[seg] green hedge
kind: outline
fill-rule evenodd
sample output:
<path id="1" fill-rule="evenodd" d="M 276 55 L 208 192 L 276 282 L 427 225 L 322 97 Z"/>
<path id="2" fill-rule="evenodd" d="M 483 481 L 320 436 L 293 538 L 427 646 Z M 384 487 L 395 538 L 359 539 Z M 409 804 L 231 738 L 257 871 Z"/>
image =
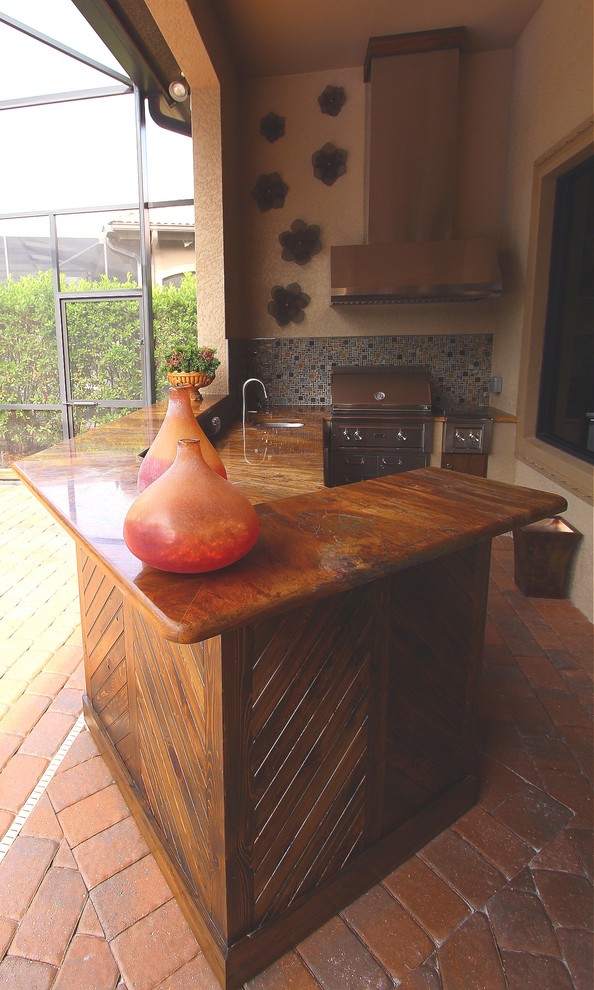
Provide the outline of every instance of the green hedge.
<path id="1" fill-rule="evenodd" d="M 58 352 L 56 337 L 54 289 L 51 270 L 0 283 L 0 403 L 46 404 L 59 403 Z M 139 399 L 141 395 L 140 322 L 140 299 L 91 300 L 75 298 L 66 302 L 67 343 L 70 360 L 72 398 L 80 400 Z M 152 293 L 155 375 L 158 399 L 167 396 L 167 383 L 160 369 L 164 354 L 178 340 L 189 343 L 197 341 L 196 284 L 194 274 L 185 273 L 179 285 L 157 286 Z M 56 411 L 0 410 L 0 454 L 3 460 L 39 449 L 61 439 L 60 414 Z M 62 284 L 62 288 L 74 292 L 93 292 L 139 288 L 134 281 L 119 281 L 103 276 L 94 282 L 84 279 Z M 83 426 L 88 427 L 122 414 L 122 410 L 99 409 Z"/>

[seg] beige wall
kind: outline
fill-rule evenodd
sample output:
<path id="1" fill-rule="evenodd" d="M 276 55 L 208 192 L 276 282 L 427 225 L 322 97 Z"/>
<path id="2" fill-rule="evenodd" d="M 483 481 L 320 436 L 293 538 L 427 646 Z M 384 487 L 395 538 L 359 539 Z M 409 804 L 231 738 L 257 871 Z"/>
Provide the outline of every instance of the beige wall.
<path id="1" fill-rule="evenodd" d="M 505 232 L 505 269 L 510 291 L 503 300 L 494 346 L 493 373 L 504 376 L 504 390 L 500 398 L 502 408 L 515 413 L 518 403 L 518 386 L 523 330 L 533 168 L 535 160 L 580 125 L 592 112 L 592 0 L 573 0 L 568 4 L 545 0 L 524 31 L 514 50 L 509 143 L 504 222 Z M 593 616 L 593 509 L 589 502 L 576 496 L 559 482 L 516 460 L 513 480 L 519 484 L 564 495 L 570 504 L 565 517 L 584 534 L 577 557 L 570 593 L 572 601 L 592 620 Z"/>
<path id="2" fill-rule="evenodd" d="M 364 235 L 364 182 L 365 106 L 368 87 L 364 84 L 362 65 L 353 68 L 289 76 L 248 80 L 242 88 L 241 107 L 242 132 L 240 189 L 245 286 L 244 291 L 244 316 L 238 334 L 243 337 L 326 336 L 411 333 L 492 333 L 497 319 L 498 301 L 468 304 L 342 307 L 329 306 L 330 245 L 362 243 Z M 460 122 L 456 231 L 459 236 L 492 236 L 500 242 L 511 60 L 511 51 L 501 51 L 464 56 L 461 63 Z M 304 267 L 281 260 L 278 236 L 297 219 L 320 226 L 323 250 Z M 296 280 L 311 298 L 303 323 L 280 328 L 266 310 L 273 284 L 286 285 Z M 347 173 L 328 187 L 313 176 L 311 156 L 328 141 L 348 152 Z M 284 207 L 261 213 L 250 194 L 259 175 L 279 171 L 289 188 Z M 317 98 L 327 85 L 344 87 L 347 101 L 336 118 L 320 112 Z M 271 111 L 286 119 L 285 136 L 272 144 L 259 134 L 260 119 Z"/>

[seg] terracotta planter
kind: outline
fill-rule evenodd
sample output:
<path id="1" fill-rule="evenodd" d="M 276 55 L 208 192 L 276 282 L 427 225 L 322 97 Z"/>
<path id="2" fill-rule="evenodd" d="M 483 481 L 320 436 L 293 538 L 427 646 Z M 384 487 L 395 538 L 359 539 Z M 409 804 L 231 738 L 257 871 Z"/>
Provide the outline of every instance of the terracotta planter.
<path id="1" fill-rule="evenodd" d="M 199 390 L 201 388 L 206 387 L 214 381 L 215 376 L 210 376 L 203 372 L 197 371 L 191 372 L 171 372 L 167 373 L 167 378 L 170 384 L 174 387 L 189 387 L 192 389 L 190 396 L 192 400 L 200 402 L 203 398 Z"/>

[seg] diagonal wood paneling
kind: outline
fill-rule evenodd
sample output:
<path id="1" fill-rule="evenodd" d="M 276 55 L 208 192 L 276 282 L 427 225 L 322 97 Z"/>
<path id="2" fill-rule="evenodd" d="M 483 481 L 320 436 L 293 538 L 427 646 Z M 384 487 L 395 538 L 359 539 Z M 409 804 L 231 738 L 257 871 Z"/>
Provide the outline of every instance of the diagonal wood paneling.
<path id="1" fill-rule="evenodd" d="M 139 784 L 157 823 L 176 854 L 178 863 L 190 886 L 210 911 L 212 903 L 213 850 L 211 844 L 211 809 L 208 805 L 209 783 L 209 763 L 204 696 L 204 644 L 185 645 L 168 642 L 155 633 L 139 613 L 130 609 L 131 632 L 134 645 L 135 689 Z"/>
<path id="2" fill-rule="evenodd" d="M 386 831 L 408 818 L 434 796 L 462 778 L 471 768 L 473 698 L 482 652 L 483 623 L 478 605 L 485 596 L 488 577 L 488 560 L 480 548 L 449 555 L 394 576 L 389 582 L 388 637 L 390 659 L 386 719 L 384 819 L 383 826 Z"/>
<path id="3" fill-rule="evenodd" d="M 254 628 L 253 735 L 251 762 L 255 804 L 254 867 L 255 920 L 260 922 L 293 904 L 294 900 L 336 870 L 360 847 L 364 831 L 364 804 L 367 767 L 367 744 L 370 694 L 368 689 L 374 612 L 368 587 L 347 592 L 333 601 L 332 622 L 328 622 L 328 604 L 322 601 Z"/>
<path id="4" fill-rule="evenodd" d="M 79 591 L 81 603 L 82 624 L 85 649 L 85 665 L 89 698 L 102 724 L 121 755 L 128 746 L 129 724 L 129 702 L 124 629 L 124 612 L 123 597 L 106 570 L 79 549 L 78 554 Z"/>

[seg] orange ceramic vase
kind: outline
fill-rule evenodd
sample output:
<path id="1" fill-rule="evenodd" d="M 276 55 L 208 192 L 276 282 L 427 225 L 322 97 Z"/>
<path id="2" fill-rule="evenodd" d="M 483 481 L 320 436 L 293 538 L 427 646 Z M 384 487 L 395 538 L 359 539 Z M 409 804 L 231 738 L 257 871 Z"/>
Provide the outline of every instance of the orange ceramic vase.
<path id="1" fill-rule="evenodd" d="M 172 466 L 144 490 L 131 505 L 124 522 L 123 536 L 129 550 L 143 562 L 161 570 L 178 573 L 201 573 L 226 567 L 242 557 L 255 545 L 260 527 L 257 515 L 249 500 L 229 482 L 208 467 L 202 453 L 202 442 L 195 439 L 180 439 L 177 446 L 177 455 Z"/>
<path id="2" fill-rule="evenodd" d="M 138 478 L 138 488 L 141 493 L 168 469 L 174 462 L 177 451 L 177 443 L 179 439 L 196 439 L 201 441 L 203 457 L 210 468 L 223 478 L 227 477 L 224 465 L 218 453 L 206 436 L 196 419 L 191 406 L 189 387 L 170 387 L 169 398 L 166 414 L 162 424 L 140 467 Z"/>

